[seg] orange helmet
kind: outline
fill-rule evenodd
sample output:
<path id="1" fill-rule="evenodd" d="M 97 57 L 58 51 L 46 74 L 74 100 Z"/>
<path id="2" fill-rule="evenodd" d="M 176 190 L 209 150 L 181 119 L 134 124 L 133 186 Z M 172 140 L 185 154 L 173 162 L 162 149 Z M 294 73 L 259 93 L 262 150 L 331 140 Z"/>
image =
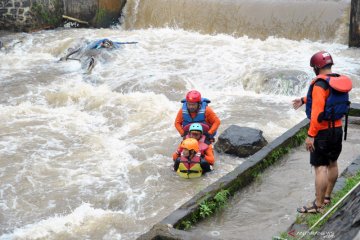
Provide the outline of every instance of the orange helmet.
<path id="1" fill-rule="evenodd" d="M 184 140 L 183 140 L 180 146 L 182 148 L 190 150 L 194 150 L 195 152 L 199 152 L 199 145 L 197 140 L 193 138 L 188 138 Z"/>

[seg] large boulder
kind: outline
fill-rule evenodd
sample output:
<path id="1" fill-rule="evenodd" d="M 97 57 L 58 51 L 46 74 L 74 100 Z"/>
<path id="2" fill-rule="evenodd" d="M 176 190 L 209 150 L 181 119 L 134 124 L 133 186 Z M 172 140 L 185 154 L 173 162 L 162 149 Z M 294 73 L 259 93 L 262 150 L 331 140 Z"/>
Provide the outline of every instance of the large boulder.
<path id="1" fill-rule="evenodd" d="M 229 154 L 233 154 L 239 157 L 247 157 L 253 154 L 259 150 L 263 147 L 267 145 L 267 141 L 262 135 L 262 131 L 260 130 L 247 127 L 241 127 L 234 125 L 232 125 L 224 131 L 219 137 L 217 142 L 215 145 L 215 149 L 219 152 L 227 153 Z"/>

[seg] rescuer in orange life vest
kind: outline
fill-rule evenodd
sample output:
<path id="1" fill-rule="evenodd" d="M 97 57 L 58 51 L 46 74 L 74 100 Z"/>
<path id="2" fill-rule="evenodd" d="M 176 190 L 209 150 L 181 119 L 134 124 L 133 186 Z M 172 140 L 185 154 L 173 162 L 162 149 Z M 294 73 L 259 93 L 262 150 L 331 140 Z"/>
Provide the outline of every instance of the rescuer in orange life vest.
<path id="1" fill-rule="evenodd" d="M 204 131 L 204 133 L 209 140 L 213 142 L 217 130 L 220 125 L 220 120 L 212 109 L 208 105 L 210 102 L 210 100 L 206 98 L 202 98 L 200 92 L 195 90 L 191 90 L 186 94 L 186 98 L 182 102 L 182 108 L 178 112 L 177 116 L 175 120 L 175 126 L 178 131 L 182 137 L 187 136 L 187 129 L 191 123 L 201 123 L 208 126 L 208 131 Z"/>
<path id="2" fill-rule="evenodd" d="M 310 60 L 310 65 L 314 71 L 317 77 L 311 83 L 306 97 L 295 99 L 293 103 L 294 110 L 306 103 L 306 112 L 307 116 L 310 120 L 310 125 L 308 131 L 308 136 L 305 141 L 306 148 L 310 153 L 310 164 L 315 167 L 315 182 L 316 198 L 311 205 L 301 207 L 296 210 L 301 213 L 316 213 L 320 212 L 323 206 L 329 204 L 331 200 L 331 194 L 338 176 L 338 168 L 337 161 L 342 149 L 342 137 L 343 135 L 342 122 L 343 115 L 347 116 L 350 107 L 349 96 L 348 92 L 352 89 L 352 83 L 350 79 L 343 75 L 332 73 L 331 67 L 334 63 L 331 55 L 328 52 L 322 51 L 313 55 Z M 345 138 L 346 140 L 347 121 L 345 122 Z"/>

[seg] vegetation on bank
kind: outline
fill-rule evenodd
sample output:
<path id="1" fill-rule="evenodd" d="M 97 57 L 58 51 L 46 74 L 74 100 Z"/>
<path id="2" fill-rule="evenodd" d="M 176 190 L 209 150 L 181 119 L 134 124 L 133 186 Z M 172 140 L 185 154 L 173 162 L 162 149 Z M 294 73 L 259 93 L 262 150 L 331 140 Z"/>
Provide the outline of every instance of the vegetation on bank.
<path id="1" fill-rule="evenodd" d="M 51 0 L 51 5 L 53 6 L 53 10 L 49 10 L 51 9 L 44 6 L 45 5 L 35 2 L 33 3 L 31 7 L 31 11 L 32 13 L 42 24 L 47 25 L 51 27 L 56 27 L 61 23 L 62 19 L 62 12 L 61 7 L 58 0 Z"/>
<path id="2" fill-rule="evenodd" d="M 348 178 L 346 180 L 345 186 L 340 190 L 333 194 L 331 201 L 331 204 L 330 204 L 324 208 L 324 212 L 323 213 L 313 214 L 298 214 L 296 219 L 295 222 L 297 224 L 307 225 L 309 229 L 327 212 L 339 201 L 355 186 L 360 182 L 360 169 L 355 175 Z M 341 205 L 341 204 L 338 206 L 328 215 L 313 229 L 312 228 L 312 232 L 315 232 L 319 230 L 328 220 L 338 209 Z M 301 238 L 299 237 L 301 236 L 294 237 L 290 236 L 287 232 L 282 232 L 279 239 L 294 240 Z M 311 239 L 311 236 L 305 237 L 301 239 Z"/>
<path id="3" fill-rule="evenodd" d="M 228 190 L 223 190 L 223 189 L 217 193 L 214 197 L 215 198 L 205 200 L 201 202 L 199 206 L 200 206 L 199 209 L 191 214 L 190 218 L 181 222 L 178 228 L 184 230 L 188 230 L 193 224 L 198 222 L 201 219 L 203 219 L 211 215 L 217 211 L 225 207 L 230 194 Z"/>

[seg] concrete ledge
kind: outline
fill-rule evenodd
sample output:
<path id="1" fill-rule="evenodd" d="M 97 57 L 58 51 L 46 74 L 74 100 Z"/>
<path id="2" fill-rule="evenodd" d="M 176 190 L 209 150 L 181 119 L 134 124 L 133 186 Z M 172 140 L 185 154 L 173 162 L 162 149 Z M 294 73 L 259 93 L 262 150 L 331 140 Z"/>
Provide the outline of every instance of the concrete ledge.
<path id="1" fill-rule="evenodd" d="M 351 103 L 350 110 L 349 116 L 350 114 L 350 116 L 354 116 L 359 117 L 360 115 L 360 104 L 358 103 Z"/>
<path id="2" fill-rule="evenodd" d="M 201 218 L 198 217 L 200 204 L 205 201 L 212 200 L 217 193 L 223 190 L 228 190 L 232 195 L 253 181 L 257 175 L 278 160 L 284 155 L 288 153 L 290 149 L 299 145 L 303 142 L 307 135 L 307 131 L 306 129 L 309 123 L 309 119 L 304 119 L 304 120 L 277 138 L 262 149 L 250 157 L 231 172 L 221 178 L 201 191 L 192 198 L 170 214 L 157 224 L 149 231 L 138 238 L 139 240 L 148 239 L 205 239 L 198 235 L 195 236 L 188 232 L 179 229 L 183 229 L 182 222 L 185 221 L 192 221 L 194 218 L 201 222 Z M 350 116 L 360 116 L 360 104 L 354 103 L 351 105 Z M 207 235 L 206 239 L 210 239 Z"/>
<path id="3" fill-rule="evenodd" d="M 138 240 L 147 240 L 151 239 L 162 240 L 205 240 L 203 239 L 212 240 L 216 240 L 207 236 L 199 234 L 194 234 L 184 231 L 175 229 L 171 226 L 161 224 L 157 224 L 152 227 L 152 229 L 145 234 L 139 237 Z"/>

